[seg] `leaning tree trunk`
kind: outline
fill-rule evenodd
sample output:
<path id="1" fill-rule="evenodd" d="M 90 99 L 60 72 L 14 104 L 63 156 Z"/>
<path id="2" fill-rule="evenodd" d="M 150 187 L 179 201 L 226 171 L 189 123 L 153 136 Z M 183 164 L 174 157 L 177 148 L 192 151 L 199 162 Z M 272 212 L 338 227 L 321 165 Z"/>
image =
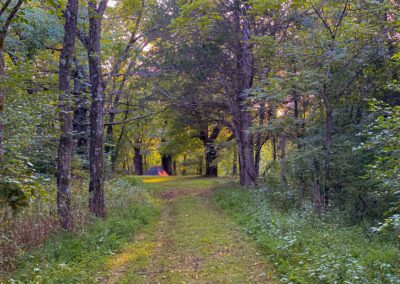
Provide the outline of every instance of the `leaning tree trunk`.
<path id="1" fill-rule="evenodd" d="M 72 230 L 73 226 L 72 214 L 71 187 L 71 164 L 73 152 L 73 118 L 71 112 L 72 108 L 71 105 L 73 98 L 70 88 L 71 68 L 71 64 L 75 51 L 75 42 L 77 31 L 78 0 L 69 0 L 64 13 L 65 19 L 64 32 L 65 30 L 63 48 L 60 56 L 59 79 L 59 113 L 61 132 L 60 140 L 58 150 L 58 165 L 57 188 L 57 209 L 61 224 L 64 229 Z"/>
<path id="2" fill-rule="evenodd" d="M 104 218 L 106 214 L 104 199 L 104 137 L 104 116 L 103 112 L 104 102 L 104 95 L 101 59 L 101 46 L 100 42 L 101 36 L 101 23 L 104 12 L 107 6 L 107 0 L 102 0 L 98 8 L 94 0 L 88 0 L 89 16 L 89 35 L 87 44 L 91 90 L 91 99 L 92 99 L 90 111 L 90 151 L 89 155 L 90 163 L 89 203 L 89 209 L 95 216 Z"/>

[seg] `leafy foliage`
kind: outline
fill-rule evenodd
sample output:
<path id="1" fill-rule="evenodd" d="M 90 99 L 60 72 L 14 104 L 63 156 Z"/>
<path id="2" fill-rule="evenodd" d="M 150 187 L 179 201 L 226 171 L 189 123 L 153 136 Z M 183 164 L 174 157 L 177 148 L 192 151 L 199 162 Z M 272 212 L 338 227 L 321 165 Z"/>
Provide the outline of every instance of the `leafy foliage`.
<path id="1" fill-rule="evenodd" d="M 361 144 L 358 149 L 372 153 L 373 159 L 371 163 L 367 165 L 367 171 L 366 178 L 371 181 L 371 186 L 376 189 L 373 193 L 376 198 L 385 198 L 388 202 L 390 211 L 386 213 L 393 215 L 386 219 L 385 223 L 381 225 L 380 230 L 390 227 L 400 233 L 400 220 L 399 215 L 400 211 L 400 173 L 399 169 L 400 157 L 400 106 L 395 106 L 391 107 L 376 100 L 371 102 L 371 111 L 373 112 L 374 120 L 369 126 L 367 130 L 362 133 L 366 138 L 366 142 Z"/>
<path id="2" fill-rule="evenodd" d="M 345 227 L 337 218 L 337 213 L 332 213 L 319 220 L 313 212 L 312 204 L 304 204 L 302 209 L 291 210 L 287 211 L 277 206 L 273 192 L 264 188 L 256 189 L 249 192 L 230 186 L 215 192 L 215 199 L 221 208 L 228 212 L 248 234 L 252 235 L 279 272 L 283 283 L 397 283 L 399 279 L 399 247 L 377 236 L 369 235 L 362 226 Z"/>

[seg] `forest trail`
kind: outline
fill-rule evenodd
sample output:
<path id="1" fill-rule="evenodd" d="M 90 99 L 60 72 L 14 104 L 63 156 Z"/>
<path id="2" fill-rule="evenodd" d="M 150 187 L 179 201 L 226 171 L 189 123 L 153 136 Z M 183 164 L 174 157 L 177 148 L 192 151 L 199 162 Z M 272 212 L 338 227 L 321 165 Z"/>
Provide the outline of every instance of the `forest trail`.
<path id="1" fill-rule="evenodd" d="M 145 182 L 160 200 L 162 207 L 161 217 L 157 224 L 151 224 L 140 234 L 136 236 L 133 242 L 120 253 L 114 256 L 106 265 L 103 276 L 99 278 L 99 282 L 106 283 L 277 283 L 272 280 L 273 269 L 265 261 L 257 250 L 253 241 L 237 228 L 234 223 L 214 206 L 210 195 L 213 182 L 209 179 L 196 179 L 148 178 Z"/>

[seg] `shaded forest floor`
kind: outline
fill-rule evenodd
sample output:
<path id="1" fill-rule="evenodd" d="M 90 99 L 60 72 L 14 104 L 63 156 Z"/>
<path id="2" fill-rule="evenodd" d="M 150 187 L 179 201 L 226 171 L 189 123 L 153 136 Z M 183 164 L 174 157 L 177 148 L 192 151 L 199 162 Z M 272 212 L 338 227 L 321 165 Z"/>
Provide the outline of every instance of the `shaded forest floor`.
<path id="1" fill-rule="evenodd" d="M 211 179 L 200 179 L 188 178 L 184 179 L 168 178 L 144 178 L 145 186 L 150 188 L 161 201 L 161 215 L 159 221 L 149 225 L 139 234 L 135 236 L 134 241 L 122 251 L 108 260 L 98 278 L 99 282 L 108 283 L 267 283 L 271 283 L 273 270 L 265 261 L 256 248 L 254 242 L 235 226 L 232 220 L 214 206 L 211 196 L 212 187 L 219 181 Z"/>

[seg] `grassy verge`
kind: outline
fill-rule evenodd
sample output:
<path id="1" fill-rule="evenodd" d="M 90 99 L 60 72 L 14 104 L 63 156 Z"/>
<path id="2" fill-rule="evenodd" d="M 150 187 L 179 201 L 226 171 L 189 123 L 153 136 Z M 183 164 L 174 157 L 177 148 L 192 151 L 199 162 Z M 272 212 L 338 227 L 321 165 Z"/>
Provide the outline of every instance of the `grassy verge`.
<path id="1" fill-rule="evenodd" d="M 144 189 L 133 180 L 126 179 L 114 182 L 108 185 L 106 195 L 108 202 L 108 217 L 104 220 L 93 219 L 88 225 L 87 229 L 83 229 L 75 233 L 60 232 L 48 238 L 44 244 L 38 248 L 25 252 L 18 258 L 16 270 L 8 281 L 12 283 L 92 283 L 97 281 L 98 272 L 112 256 L 129 244 L 135 234 L 147 224 L 154 222 L 158 219 L 159 211 L 158 205 Z"/>
<path id="2" fill-rule="evenodd" d="M 269 258 L 281 275 L 281 281 L 285 283 L 400 283 L 400 247 L 395 242 L 368 234 L 366 228 L 362 226 L 345 226 L 333 221 L 322 220 L 313 214 L 311 208 L 298 211 L 280 211 L 272 203 L 266 193 L 260 190 L 247 190 L 232 187 L 224 188 L 215 192 L 214 197 L 218 205 L 232 216 L 241 227 L 254 237 L 265 254 Z"/>

